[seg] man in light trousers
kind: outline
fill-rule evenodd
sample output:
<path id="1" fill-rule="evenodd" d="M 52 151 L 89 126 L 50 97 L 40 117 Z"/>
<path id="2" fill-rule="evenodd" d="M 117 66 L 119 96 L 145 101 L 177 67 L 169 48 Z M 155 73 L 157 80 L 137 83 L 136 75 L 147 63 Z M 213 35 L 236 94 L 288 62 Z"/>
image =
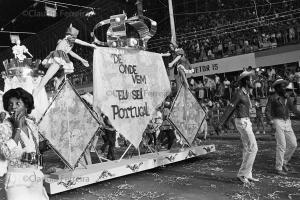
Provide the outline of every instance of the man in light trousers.
<path id="1" fill-rule="evenodd" d="M 226 118 L 230 118 L 234 110 L 236 114 L 235 123 L 237 129 L 241 135 L 241 139 L 243 144 L 243 160 L 237 176 L 240 181 L 247 184 L 251 181 L 260 181 L 254 177 L 253 179 L 252 172 L 253 165 L 258 149 L 256 139 L 252 129 L 252 124 L 250 120 L 250 109 L 252 106 L 251 101 L 249 95 L 249 91 L 252 87 L 252 81 L 251 77 L 255 73 L 252 71 L 245 71 L 239 76 L 238 80 L 240 84 L 240 88 L 233 97 L 231 101 L 230 105 L 226 111 L 225 110 L 224 115 Z"/>
<path id="2" fill-rule="evenodd" d="M 290 111 L 291 111 L 298 116 L 300 116 L 300 112 L 293 103 L 290 98 L 286 93 L 286 87 L 288 86 L 289 82 L 279 77 L 272 85 L 275 90 L 275 94 L 269 97 L 268 102 L 266 106 L 266 117 L 276 130 L 275 135 L 277 145 L 276 146 L 276 157 L 275 170 L 277 174 L 282 175 L 287 175 L 287 172 L 291 170 L 288 166 L 288 163 L 295 151 L 297 147 L 297 141 L 293 130 L 291 124 L 290 115 Z"/>

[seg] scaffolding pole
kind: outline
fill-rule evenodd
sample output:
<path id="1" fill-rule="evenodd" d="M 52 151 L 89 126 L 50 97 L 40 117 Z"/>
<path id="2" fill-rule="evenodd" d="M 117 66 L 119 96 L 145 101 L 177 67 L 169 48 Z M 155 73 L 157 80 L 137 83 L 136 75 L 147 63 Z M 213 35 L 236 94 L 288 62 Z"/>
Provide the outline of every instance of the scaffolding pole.
<path id="1" fill-rule="evenodd" d="M 168 0 L 169 10 L 170 19 L 171 33 L 171 37 L 172 35 L 171 39 L 172 43 L 176 44 L 176 37 L 175 24 L 174 20 L 173 7 L 172 0 Z"/>

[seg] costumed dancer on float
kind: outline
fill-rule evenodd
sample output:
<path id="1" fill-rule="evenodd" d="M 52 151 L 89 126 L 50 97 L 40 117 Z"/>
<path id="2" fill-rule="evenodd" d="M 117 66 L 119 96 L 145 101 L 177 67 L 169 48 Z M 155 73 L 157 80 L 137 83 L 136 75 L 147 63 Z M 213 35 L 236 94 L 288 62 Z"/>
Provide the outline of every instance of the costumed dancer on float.
<path id="1" fill-rule="evenodd" d="M 266 117 L 276 130 L 275 135 L 277 145 L 276 146 L 276 158 L 275 169 L 277 174 L 282 175 L 287 175 L 287 172 L 291 170 L 288 163 L 293 155 L 297 147 L 297 141 L 296 137 L 292 128 L 290 117 L 290 112 L 292 112 L 300 118 L 300 112 L 293 103 L 290 97 L 286 94 L 286 89 L 289 84 L 289 82 L 279 77 L 272 85 L 275 90 L 275 94 L 271 95 L 268 99 L 266 107 Z"/>
<path id="2" fill-rule="evenodd" d="M 192 69 L 192 67 L 190 63 L 186 57 L 184 50 L 182 48 L 178 48 L 178 46 L 174 40 L 173 37 L 169 45 L 170 49 L 170 53 L 173 59 L 168 65 L 169 68 L 174 68 L 174 76 L 176 83 L 176 90 L 175 94 L 176 96 L 182 84 L 184 88 L 184 103 L 183 120 L 185 121 L 187 117 L 187 111 L 186 107 L 187 101 L 187 90 L 190 88 L 187 79 L 186 74 L 193 73 L 194 73 L 194 69 Z M 166 56 L 170 55 L 167 52 L 166 54 L 162 54 L 162 56 Z"/>
<path id="3" fill-rule="evenodd" d="M 8 200 L 47 200 L 49 199 L 43 184 L 44 175 L 41 171 L 42 161 L 40 151 L 39 134 L 37 125 L 32 121 L 28 117 L 34 107 L 34 101 L 32 95 L 22 88 L 8 90 L 3 96 L 3 101 L 4 109 L 9 113 L 10 117 L 0 124 L 0 159 L 1 163 L 0 176 L 6 175 L 4 184 Z"/>
<path id="4" fill-rule="evenodd" d="M 192 67 L 190 63 L 186 57 L 184 50 L 182 48 L 178 48 L 178 47 L 175 43 L 171 42 L 170 41 L 170 45 L 171 55 L 173 60 L 169 63 L 168 67 L 171 68 L 175 67 L 174 68 L 174 79 L 175 77 L 177 92 L 182 84 L 187 90 L 189 87 L 189 85 L 185 74 L 194 73 L 194 69 L 192 69 Z"/>
<path id="5" fill-rule="evenodd" d="M 247 184 L 251 181 L 260 181 L 257 179 L 252 177 L 252 172 L 253 164 L 255 160 L 258 149 L 256 139 L 252 128 L 252 124 L 250 120 L 250 109 L 252 105 L 249 94 L 250 88 L 253 88 L 252 81 L 251 77 L 255 74 L 253 70 L 249 71 L 245 71 L 241 73 L 238 79 L 240 86 L 238 90 L 234 95 L 231 101 L 229 107 L 225 111 L 222 117 L 226 116 L 227 119 L 232 115 L 234 111 L 236 115 L 235 122 L 236 127 L 240 134 L 243 146 L 243 160 L 237 176 L 240 181 Z"/>
<path id="6" fill-rule="evenodd" d="M 82 62 L 82 63 L 85 67 L 89 67 L 89 65 L 88 61 L 84 59 L 72 51 L 72 49 L 75 43 L 81 45 L 94 48 L 98 47 L 94 44 L 91 44 L 76 38 L 78 37 L 79 31 L 75 28 L 71 24 L 67 30 L 66 35 L 63 39 L 59 40 L 55 50 L 50 53 L 43 61 L 42 64 L 48 69 L 45 75 L 38 86 L 34 91 L 33 95 L 35 96 L 48 82 L 55 75 L 59 69 L 63 69 L 64 70 L 64 74 L 69 74 L 74 72 L 74 69 L 73 64 L 70 60 L 68 54 Z M 57 78 L 56 77 L 55 84 L 56 90 L 57 90 L 64 77 L 64 75 L 61 76 Z"/>
<path id="7" fill-rule="evenodd" d="M 174 42 L 172 43 L 171 41 L 170 45 L 171 55 L 173 59 L 173 61 L 169 63 L 168 67 L 170 68 L 174 67 L 174 76 L 176 83 L 176 89 L 177 93 L 182 85 L 183 85 L 185 90 L 184 91 L 185 95 L 184 96 L 184 105 L 183 120 L 186 120 L 187 112 L 186 108 L 187 100 L 187 90 L 190 88 L 187 79 L 186 74 L 193 73 L 194 73 L 194 69 L 192 69 L 192 67 L 190 63 L 186 57 L 185 53 L 183 49 L 178 47 Z"/>
<path id="8" fill-rule="evenodd" d="M 15 42 L 17 44 L 13 46 L 12 49 L 14 55 L 16 59 L 17 59 L 21 62 L 27 57 L 23 54 L 27 53 L 30 57 L 33 57 L 30 53 L 26 47 L 27 46 L 21 45 L 21 43 L 20 39 L 16 39 Z"/>

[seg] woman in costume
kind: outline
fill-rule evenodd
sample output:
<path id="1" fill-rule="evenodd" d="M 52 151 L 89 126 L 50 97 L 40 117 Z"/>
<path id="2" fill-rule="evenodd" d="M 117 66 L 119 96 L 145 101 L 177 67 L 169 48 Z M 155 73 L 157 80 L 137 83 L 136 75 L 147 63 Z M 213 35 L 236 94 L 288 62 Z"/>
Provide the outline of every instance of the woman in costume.
<path id="1" fill-rule="evenodd" d="M 187 58 L 186 58 L 184 50 L 171 42 L 170 45 L 171 54 L 173 59 L 173 61 L 169 63 L 168 67 L 171 68 L 175 65 L 174 71 L 174 75 L 176 83 L 176 94 L 179 90 L 181 85 L 182 84 L 185 90 L 184 91 L 184 103 L 183 120 L 187 120 L 187 112 L 186 108 L 187 102 L 187 92 L 189 88 L 189 86 L 186 75 L 188 73 L 194 73 L 194 70 L 191 65 Z"/>
<path id="2" fill-rule="evenodd" d="M 36 124 L 27 117 L 29 115 L 34 107 L 34 101 L 32 95 L 22 88 L 8 90 L 3 96 L 3 108 L 9 113 L 10 117 L 0 124 L 0 151 L 1 167 L 0 176 L 6 173 L 5 180 L 5 188 L 8 200 L 22 200 L 26 199 L 35 200 L 47 200 L 49 199 L 43 185 L 43 180 L 44 176 L 40 169 L 41 169 L 41 156 L 39 152 L 39 141 L 38 128 Z M 3 163 L 7 163 L 6 167 L 4 167 Z"/>
<path id="3" fill-rule="evenodd" d="M 187 58 L 186 58 L 184 50 L 182 48 L 178 48 L 178 47 L 176 44 L 170 43 L 171 57 L 172 55 L 173 61 L 169 63 L 168 67 L 171 68 L 175 66 L 174 73 L 175 78 L 176 82 L 177 91 L 179 90 L 181 83 L 185 88 L 189 88 L 189 85 L 186 76 L 187 73 L 193 73 L 194 71 L 194 69 L 192 69 L 191 65 Z"/>
<path id="4" fill-rule="evenodd" d="M 82 63 L 85 67 L 89 67 L 89 65 L 88 61 L 84 59 L 72 51 L 72 49 L 75 43 L 78 44 L 85 46 L 96 48 L 97 47 L 95 44 L 91 44 L 78 39 L 77 38 L 79 32 L 76 28 L 72 27 L 72 23 L 67 30 L 66 35 L 63 39 L 59 40 L 55 50 L 50 53 L 43 61 L 42 64 L 48 69 L 45 75 L 38 86 L 34 91 L 33 96 L 35 96 L 47 83 L 58 71 L 59 69 L 63 69 L 64 70 L 64 74 L 67 74 L 73 73 L 74 69 L 73 64 L 70 60 L 68 54 L 82 62 Z M 64 75 L 61 75 L 57 80 L 55 86 L 57 90 L 64 77 Z"/>

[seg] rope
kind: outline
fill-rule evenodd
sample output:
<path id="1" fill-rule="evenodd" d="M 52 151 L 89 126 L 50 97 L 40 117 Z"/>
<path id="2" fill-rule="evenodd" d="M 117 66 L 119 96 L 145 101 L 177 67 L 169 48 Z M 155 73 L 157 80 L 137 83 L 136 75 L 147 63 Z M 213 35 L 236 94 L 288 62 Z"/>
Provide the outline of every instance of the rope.
<path id="1" fill-rule="evenodd" d="M 71 159 L 71 152 L 72 154 L 71 149 L 71 139 L 70 124 L 69 110 L 69 106 L 67 104 L 67 131 L 69 134 L 69 162 Z M 64 76 L 65 82 L 68 81 L 67 76 L 65 73 Z M 66 87 L 66 84 L 65 85 Z"/>

